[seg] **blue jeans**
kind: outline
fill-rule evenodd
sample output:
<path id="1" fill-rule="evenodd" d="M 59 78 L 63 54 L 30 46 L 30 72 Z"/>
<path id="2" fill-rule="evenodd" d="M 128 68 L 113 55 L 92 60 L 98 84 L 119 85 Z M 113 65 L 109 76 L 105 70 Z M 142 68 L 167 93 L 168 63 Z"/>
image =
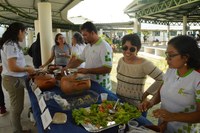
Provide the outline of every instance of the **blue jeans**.
<path id="1" fill-rule="evenodd" d="M 153 125 L 153 123 L 149 121 L 149 120 L 142 116 L 140 117 L 136 119 L 135 119 L 139 124 L 139 126 L 144 126 L 149 125 L 147 126 L 152 125 Z"/>

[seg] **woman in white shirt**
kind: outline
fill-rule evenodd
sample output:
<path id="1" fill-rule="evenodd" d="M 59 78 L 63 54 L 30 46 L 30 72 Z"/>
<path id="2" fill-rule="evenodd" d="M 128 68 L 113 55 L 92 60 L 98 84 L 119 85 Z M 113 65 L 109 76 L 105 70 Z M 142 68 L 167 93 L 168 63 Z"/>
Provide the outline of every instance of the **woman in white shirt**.
<path id="1" fill-rule="evenodd" d="M 157 118 L 159 118 L 159 123 L 161 127 L 166 127 L 164 133 L 196 133 L 200 131 L 200 123 L 199 125 L 200 119 L 200 74 L 196 70 L 200 70 L 200 52 L 198 48 L 197 43 L 192 37 L 183 35 L 172 38 L 168 43 L 166 54 L 166 59 L 169 67 L 163 78 L 163 84 L 159 91 L 158 91 L 150 101 L 144 101 L 139 107 L 142 112 L 161 102 L 161 108 L 153 111 L 153 115 Z"/>
<path id="2" fill-rule="evenodd" d="M 84 42 L 82 35 L 78 32 L 75 32 L 72 38 L 72 46 L 71 51 L 72 55 L 70 61 L 70 62 L 75 59 L 79 57 L 82 53 L 86 45 Z M 83 63 L 77 68 L 84 68 L 85 67 L 85 63 Z"/>
<path id="3" fill-rule="evenodd" d="M 34 68 L 26 65 L 24 55 L 22 49 L 22 48 L 19 44 L 19 42 L 21 42 L 24 40 L 26 32 L 26 27 L 21 23 L 15 22 L 10 25 L 4 33 L 2 37 L 2 39 L 0 43 L 2 62 L 3 69 L 2 74 L 2 79 L 4 88 L 5 88 L 9 95 L 10 101 L 10 108 L 11 124 L 13 127 L 13 132 L 16 133 L 29 133 L 30 131 L 24 130 L 22 129 L 21 120 L 20 122 L 21 116 L 21 114 L 23 110 L 24 102 L 24 89 L 26 86 L 26 81 L 27 73 L 32 74 L 30 73 L 34 73 Z"/>

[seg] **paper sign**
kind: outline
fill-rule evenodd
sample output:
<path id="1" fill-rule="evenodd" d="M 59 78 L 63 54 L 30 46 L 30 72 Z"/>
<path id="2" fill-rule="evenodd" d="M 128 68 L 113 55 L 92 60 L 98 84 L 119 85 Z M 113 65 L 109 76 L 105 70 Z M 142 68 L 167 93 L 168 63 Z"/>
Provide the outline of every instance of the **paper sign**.
<path id="1" fill-rule="evenodd" d="M 39 106 L 42 113 L 46 107 L 46 104 L 44 100 L 43 96 L 42 96 L 39 101 Z"/>
<path id="2" fill-rule="evenodd" d="M 52 117 L 51 117 L 48 107 L 41 116 L 42 123 L 43 125 L 44 130 L 45 129 L 49 126 L 52 121 Z"/>
<path id="3" fill-rule="evenodd" d="M 30 79 L 29 84 L 31 87 L 33 83 L 32 79 Z"/>
<path id="4" fill-rule="evenodd" d="M 32 87 L 31 85 L 32 89 L 32 91 L 36 91 L 35 90 L 37 87 L 38 86 L 34 83 L 32 83 Z"/>
<path id="5" fill-rule="evenodd" d="M 36 96 L 38 100 L 41 93 L 42 93 L 40 89 L 39 88 L 38 86 L 34 91 L 34 92 Z"/>

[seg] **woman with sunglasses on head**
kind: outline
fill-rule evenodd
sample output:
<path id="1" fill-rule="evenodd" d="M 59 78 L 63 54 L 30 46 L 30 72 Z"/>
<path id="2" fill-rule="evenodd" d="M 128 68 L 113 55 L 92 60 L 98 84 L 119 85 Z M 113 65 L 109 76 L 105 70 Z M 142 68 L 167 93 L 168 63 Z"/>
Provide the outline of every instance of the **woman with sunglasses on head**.
<path id="1" fill-rule="evenodd" d="M 159 123 L 166 123 L 165 133 L 172 133 L 176 132 L 187 133 L 196 133 L 200 131 L 200 124 L 196 124 L 200 122 L 200 73 L 195 70 L 200 70 L 200 51 L 198 47 L 197 42 L 191 37 L 183 35 L 174 38 L 169 41 L 166 52 L 166 59 L 169 67 L 163 79 L 164 81 L 162 87 L 150 101 L 146 101 L 142 103 L 139 107 L 141 111 L 145 111 L 161 101 L 161 109 L 153 110 L 153 115 L 157 118 L 159 118 Z"/>
<path id="2" fill-rule="evenodd" d="M 141 47 L 141 42 L 139 36 L 136 34 L 128 34 L 123 37 L 122 40 L 123 57 L 119 60 L 117 68 L 117 89 L 116 93 L 120 99 L 136 106 L 146 99 L 149 94 L 153 94 L 159 89 L 162 84 L 162 75 L 163 75 L 162 71 L 158 69 L 155 65 L 149 61 L 145 59 L 138 56 L 137 54 Z M 144 87 L 147 76 L 149 76 L 155 80 L 155 81 L 144 93 Z M 146 117 L 146 113 L 142 113 L 144 114 L 142 115 Z"/>
<path id="3" fill-rule="evenodd" d="M 82 33 L 76 32 L 73 34 L 72 41 L 71 55 L 72 55 L 69 62 L 69 65 L 71 61 L 72 63 L 72 61 L 77 59 L 82 53 L 86 45 L 84 42 L 84 40 L 81 34 Z M 81 65 L 76 68 L 85 68 L 85 62 L 81 63 L 83 64 L 79 64 Z"/>
<path id="4" fill-rule="evenodd" d="M 21 114 L 23 110 L 24 104 L 24 88 L 26 88 L 26 84 L 27 74 L 32 74 L 35 72 L 34 68 L 30 66 L 26 66 L 24 55 L 22 49 L 22 48 L 19 44 L 19 42 L 23 42 L 26 32 L 26 27 L 21 23 L 16 22 L 11 24 L 3 34 L 0 44 L 1 51 L 2 65 L 3 66 L 2 77 L 3 85 L 6 91 L 8 92 L 10 101 L 10 109 L 11 123 L 13 130 L 14 133 L 28 133 L 31 131 L 22 129 L 21 120 Z"/>

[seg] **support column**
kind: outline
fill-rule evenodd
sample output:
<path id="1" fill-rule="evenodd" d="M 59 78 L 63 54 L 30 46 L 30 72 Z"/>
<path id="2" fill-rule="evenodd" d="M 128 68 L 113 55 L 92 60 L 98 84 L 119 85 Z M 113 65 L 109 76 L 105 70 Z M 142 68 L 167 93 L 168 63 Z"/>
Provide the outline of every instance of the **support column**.
<path id="1" fill-rule="evenodd" d="M 167 41 L 171 40 L 170 39 L 170 25 L 168 23 L 167 28 Z"/>
<path id="2" fill-rule="evenodd" d="M 52 17 L 51 8 L 51 4 L 47 2 L 41 2 L 39 3 L 38 4 L 39 21 L 40 31 L 40 36 L 41 48 L 42 64 L 44 64 L 49 58 L 51 54 L 51 49 L 53 45 L 52 27 Z"/>
<path id="3" fill-rule="evenodd" d="M 56 31 L 57 33 L 61 33 L 61 29 L 57 28 Z"/>
<path id="4" fill-rule="evenodd" d="M 33 38 L 34 34 L 32 30 L 29 29 L 28 32 L 28 40 L 27 38 L 28 42 L 27 46 L 30 47 L 31 46 L 33 42 Z"/>
<path id="5" fill-rule="evenodd" d="M 72 30 L 68 30 L 70 31 L 66 32 L 66 42 L 71 45 L 72 43 Z"/>
<path id="6" fill-rule="evenodd" d="M 103 29 L 100 29 L 99 32 L 99 36 L 102 36 L 103 34 Z"/>
<path id="7" fill-rule="evenodd" d="M 35 32 L 35 36 L 36 38 L 39 31 L 40 33 L 40 25 L 39 20 L 34 20 L 34 24 Z"/>
<path id="8" fill-rule="evenodd" d="M 134 33 L 136 33 L 140 36 L 138 37 L 141 37 L 141 24 L 138 20 L 138 19 L 135 18 L 134 23 Z"/>
<path id="9" fill-rule="evenodd" d="M 187 16 L 183 16 L 183 35 L 186 35 L 187 29 Z"/>

